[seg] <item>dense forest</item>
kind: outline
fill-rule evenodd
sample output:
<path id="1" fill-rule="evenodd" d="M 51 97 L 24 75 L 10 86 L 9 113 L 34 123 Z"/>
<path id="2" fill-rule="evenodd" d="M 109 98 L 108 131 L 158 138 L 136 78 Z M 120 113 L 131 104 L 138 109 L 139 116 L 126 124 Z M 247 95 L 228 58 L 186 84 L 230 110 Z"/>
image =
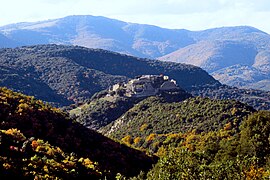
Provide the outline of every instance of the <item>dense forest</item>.
<path id="1" fill-rule="evenodd" d="M 171 134 L 166 137 L 165 142 L 158 150 L 156 154 L 160 157 L 158 163 L 148 172 L 144 172 L 132 179 L 152 179 L 207 179 L 240 179 L 255 179 L 259 180 L 264 179 L 269 179 L 270 173 L 270 155 L 269 151 L 270 115 L 270 111 L 262 111 L 249 115 L 248 117 L 242 124 L 240 127 L 240 131 L 237 133 L 227 125 L 222 130 L 205 133 L 201 133 L 191 132 L 187 133 Z"/>
<path id="2" fill-rule="evenodd" d="M 32 137 L 28 138 L 17 129 L 11 128 L 12 129 L 4 130 L 0 131 L 1 142 L 0 147 L 1 147 L 0 162 L 2 166 L 0 168 L 0 178 L 3 179 L 48 179 L 68 179 L 72 178 L 77 179 L 85 178 L 94 179 L 98 179 L 102 177 L 102 172 L 100 172 L 98 167 L 98 163 L 92 161 L 88 158 L 79 157 L 74 153 L 70 153 L 64 152 L 61 148 L 54 146 L 43 140 Z"/>

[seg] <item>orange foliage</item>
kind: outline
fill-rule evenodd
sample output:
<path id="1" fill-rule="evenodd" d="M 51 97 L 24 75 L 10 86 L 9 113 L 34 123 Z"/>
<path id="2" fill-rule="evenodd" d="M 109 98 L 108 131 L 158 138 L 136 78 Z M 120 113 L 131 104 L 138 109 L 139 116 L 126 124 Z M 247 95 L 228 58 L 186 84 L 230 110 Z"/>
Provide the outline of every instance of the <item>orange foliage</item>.
<path id="1" fill-rule="evenodd" d="M 151 133 L 146 139 L 146 141 L 151 141 L 155 139 L 156 135 L 157 134 Z"/>
<path id="2" fill-rule="evenodd" d="M 11 167 L 12 166 L 8 163 L 4 163 L 3 165 L 4 169 L 10 169 Z"/>
<path id="3" fill-rule="evenodd" d="M 141 138 L 140 137 L 136 137 L 134 140 L 134 144 L 136 145 L 137 144 L 141 141 Z"/>
<path id="4" fill-rule="evenodd" d="M 248 180 L 263 179 L 263 178 L 266 173 L 264 169 L 262 168 L 256 168 L 253 166 L 251 166 L 249 170 L 250 171 L 246 171 L 246 177 L 247 177 L 246 179 Z"/>
<path id="5" fill-rule="evenodd" d="M 146 128 L 147 130 L 148 124 L 144 123 L 140 128 L 140 131 L 144 131 Z"/>
<path id="6" fill-rule="evenodd" d="M 224 130 L 231 130 L 232 129 L 232 125 L 231 122 L 229 122 L 224 126 Z"/>
<path id="7" fill-rule="evenodd" d="M 132 137 L 129 135 L 128 135 L 121 139 L 122 142 L 129 146 L 130 146 L 132 141 Z"/>
<path id="8" fill-rule="evenodd" d="M 39 143 L 35 140 L 33 140 L 31 145 L 32 147 L 32 148 L 36 149 L 38 147 Z"/>

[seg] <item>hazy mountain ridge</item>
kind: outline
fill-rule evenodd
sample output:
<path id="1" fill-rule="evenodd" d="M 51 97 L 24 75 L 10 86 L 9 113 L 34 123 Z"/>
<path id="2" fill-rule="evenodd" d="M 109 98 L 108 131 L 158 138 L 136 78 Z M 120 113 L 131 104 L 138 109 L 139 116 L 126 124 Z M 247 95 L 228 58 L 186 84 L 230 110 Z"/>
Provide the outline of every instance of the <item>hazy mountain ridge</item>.
<path id="1" fill-rule="evenodd" d="M 222 68 L 225 68 L 229 66 L 235 65 L 236 62 L 240 64 L 250 65 L 250 66 L 254 63 L 254 59 L 257 53 L 256 47 L 247 43 L 241 42 L 232 41 L 226 40 L 228 41 L 222 41 L 216 40 L 214 41 L 201 41 L 195 44 L 188 46 L 161 58 L 160 59 L 168 61 L 172 61 L 176 62 L 185 63 L 189 62 L 191 64 L 201 67 L 209 72 L 214 72 Z M 228 59 L 230 61 L 224 61 L 224 59 Z"/>
<path id="2" fill-rule="evenodd" d="M 242 89 L 225 85 L 220 85 L 222 86 L 208 86 L 197 88 L 192 89 L 190 93 L 195 96 L 208 97 L 212 98 L 213 99 L 224 99 L 222 100 L 230 99 L 237 100 L 241 102 L 243 102 L 255 108 L 255 109 L 264 110 L 269 110 L 270 108 L 270 91 L 265 91 L 254 89 Z"/>
<path id="3" fill-rule="evenodd" d="M 141 57 L 147 57 L 152 58 L 161 56 L 193 42 L 191 38 L 188 37 L 187 30 L 174 30 L 166 29 L 155 26 L 130 23 L 98 16 L 70 16 L 58 19 L 29 23 L 17 23 L 17 24 L 0 27 L 0 31 L 4 32 L 7 36 L 25 45 L 45 44 L 49 43 L 77 45 L 92 48 L 100 48 L 123 53 L 130 54 Z"/>
<path id="4" fill-rule="evenodd" d="M 221 69 L 212 73 L 212 76 L 219 80 L 224 84 L 230 84 L 231 86 L 242 87 L 249 87 L 251 83 L 252 84 L 252 88 L 256 89 L 253 84 L 256 84 L 262 81 L 269 81 L 269 74 L 265 73 L 261 70 L 251 66 L 245 65 L 237 65 L 229 66 L 229 67 Z M 269 90 L 268 85 L 270 84 L 264 83 L 264 88 L 263 86 L 258 89 L 262 89 Z"/>
<path id="5" fill-rule="evenodd" d="M 267 82 L 270 78 L 270 35 L 255 28 L 242 26 L 244 27 L 230 27 L 218 28 L 197 32 L 191 32 L 191 36 L 198 41 L 198 43 L 187 46 L 160 58 L 162 60 L 186 63 L 194 64 L 206 70 L 218 80 L 222 83 L 233 86 L 249 88 L 257 87 L 263 90 L 267 90 L 267 83 L 261 83 L 260 87 L 255 84 L 260 81 Z M 246 77 L 237 73 L 243 66 L 247 66 L 250 68 L 250 72 L 245 72 Z M 231 72 L 229 76 L 226 72 L 231 71 L 232 67 L 235 69 L 235 73 Z M 250 79 L 254 79 L 251 82 Z"/>

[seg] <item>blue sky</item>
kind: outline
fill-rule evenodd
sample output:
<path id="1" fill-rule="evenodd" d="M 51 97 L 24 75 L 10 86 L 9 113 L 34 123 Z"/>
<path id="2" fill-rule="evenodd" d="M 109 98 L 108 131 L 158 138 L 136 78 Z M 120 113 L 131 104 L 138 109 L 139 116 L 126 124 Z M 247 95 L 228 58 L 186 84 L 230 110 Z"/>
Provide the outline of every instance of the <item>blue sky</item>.
<path id="1" fill-rule="evenodd" d="M 0 13 L 0 26 L 18 22 L 27 22 L 51 19 L 63 17 L 70 15 L 92 15 L 109 17 L 129 22 L 157 25 L 162 27 L 179 29 L 200 30 L 217 27 L 228 26 L 247 25 L 255 27 L 270 34 L 270 27 L 269 23 L 270 11 L 270 0 L 1 0 Z"/>

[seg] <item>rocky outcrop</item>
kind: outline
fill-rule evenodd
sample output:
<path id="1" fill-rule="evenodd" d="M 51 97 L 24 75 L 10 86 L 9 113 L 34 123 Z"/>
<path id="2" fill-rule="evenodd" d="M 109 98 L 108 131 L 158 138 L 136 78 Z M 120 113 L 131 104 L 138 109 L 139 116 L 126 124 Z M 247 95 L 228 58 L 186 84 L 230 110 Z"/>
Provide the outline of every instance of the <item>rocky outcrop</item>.
<path id="1" fill-rule="evenodd" d="M 122 95 L 129 97 L 144 97 L 156 95 L 164 91 L 170 91 L 179 90 L 180 88 L 176 83 L 176 81 L 171 79 L 171 81 L 168 76 L 160 75 L 143 75 L 141 76 L 140 76 L 135 79 L 130 80 L 128 83 L 119 83 L 114 85 L 109 89 L 109 93 L 111 94 L 115 94 Z"/>

